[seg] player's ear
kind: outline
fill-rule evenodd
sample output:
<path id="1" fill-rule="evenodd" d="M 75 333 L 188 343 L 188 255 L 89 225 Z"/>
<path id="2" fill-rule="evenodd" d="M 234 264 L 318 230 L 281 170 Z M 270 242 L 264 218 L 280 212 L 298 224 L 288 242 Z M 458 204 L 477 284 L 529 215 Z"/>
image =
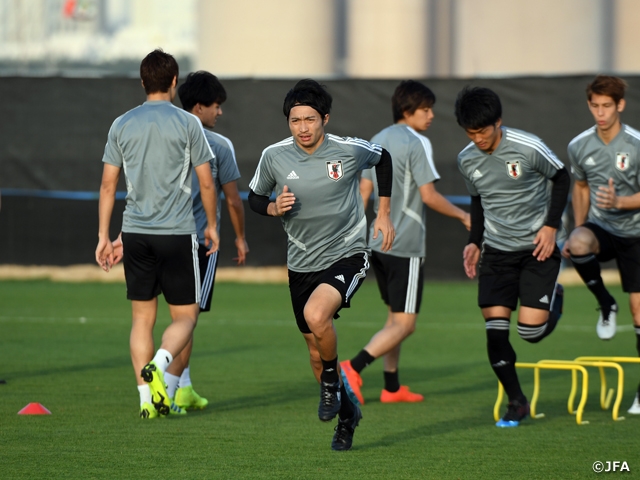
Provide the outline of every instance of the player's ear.
<path id="1" fill-rule="evenodd" d="M 328 123 L 330 115 L 328 114 L 326 114 L 323 119 L 323 126 L 324 126 Z"/>
<path id="2" fill-rule="evenodd" d="M 498 119 L 495 125 L 495 128 L 498 129 L 502 126 L 502 122 L 501 118 L 499 119 Z"/>
<path id="3" fill-rule="evenodd" d="M 171 86 L 171 88 L 175 88 L 177 85 L 177 76 L 174 76 L 173 79 Z"/>
<path id="4" fill-rule="evenodd" d="M 617 112 L 619 113 L 623 112 L 626 105 L 626 102 L 624 98 L 622 100 L 621 98 L 617 105 Z"/>

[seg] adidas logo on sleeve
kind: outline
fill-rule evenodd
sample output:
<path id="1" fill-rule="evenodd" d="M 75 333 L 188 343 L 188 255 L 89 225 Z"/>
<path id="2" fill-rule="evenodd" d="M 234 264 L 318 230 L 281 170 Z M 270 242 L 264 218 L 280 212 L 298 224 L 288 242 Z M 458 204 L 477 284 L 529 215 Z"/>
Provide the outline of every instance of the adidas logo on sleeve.
<path id="1" fill-rule="evenodd" d="M 477 169 L 473 172 L 472 177 L 473 178 L 479 178 L 483 176 L 481 172 Z"/>
<path id="2" fill-rule="evenodd" d="M 591 166 L 596 165 L 596 164 L 593 158 L 591 157 L 590 157 L 585 161 L 585 165 L 587 165 Z"/>
<path id="3" fill-rule="evenodd" d="M 299 176 L 294 172 L 296 171 L 291 171 L 291 173 L 287 176 L 287 180 L 298 179 L 299 179 Z"/>

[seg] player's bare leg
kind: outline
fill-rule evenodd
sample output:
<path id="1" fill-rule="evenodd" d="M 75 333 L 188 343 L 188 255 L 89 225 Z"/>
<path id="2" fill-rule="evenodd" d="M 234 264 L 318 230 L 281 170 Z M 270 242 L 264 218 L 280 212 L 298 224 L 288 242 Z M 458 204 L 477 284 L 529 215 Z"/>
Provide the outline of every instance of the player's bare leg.
<path id="1" fill-rule="evenodd" d="M 634 329 L 636 337 L 636 346 L 639 357 L 640 355 L 640 292 L 632 292 L 630 295 L 630 308 L 634 323 Z M 628 412 L 632 414 L 640 415 L 640 386 L 639 384 L 637 393 L 634 402 Z"/>
<path id="2" fill-rule="evenodd" d="M 302 334 L 305 340 L 309 351 L 310 357 L 310 364 L 314 375 L 318 383 L 321 383 L 322 363 L 319 351 L 318 351 L 315 338 L 313 334 Z"/>
<path id="3" fill-rule="evenodd" d="M 147 301 L 132 301 L 132 327 L 130 337 L 130 350 L 132 362 L 138 385 L 144 385 L 144 382 L 140 376 L 140 371 L 153 357 L 155 349 L 154 350 L 153 329 L 156 321 L 157 307 L 157 298 Z"/>

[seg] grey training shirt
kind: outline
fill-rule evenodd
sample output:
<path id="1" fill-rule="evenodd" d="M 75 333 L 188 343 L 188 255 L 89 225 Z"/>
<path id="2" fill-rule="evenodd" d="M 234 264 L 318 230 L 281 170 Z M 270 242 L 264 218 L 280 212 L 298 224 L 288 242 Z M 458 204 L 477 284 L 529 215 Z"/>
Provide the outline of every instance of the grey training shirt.
<path id="1" fill-rule="evenodd" d="M 596 206 L 596 194 L 599 186 L 608 186 L 609 178 L 613 178 L 616 194 L 620 196 L 629 196 L 640 192 L 640 132 L 626 125 L 622 125 L 622 129 L 614 139 L 607 145 L 598 137 L 595 126 L 578 135 L 569 143 L 568 152 L 573 174 L 577 180 L 586 181 L 590 189 L 590 204 L 587 220 L 599 226 L 605 230 L 619 237 L 640 237 L 640 210 L 601 209 Z"/>
<path id="2" fill-rule="evenodd" d="M 493 154 L 487 154 L 471 143 L 458 154 L 458 167 L 464 178 L 469 193 L 473 196 L 479 195 L 484 210 L 485 224 L 484 240 L 487 245 L 503 251 L 534 250 L 533 240 L 545 223 L 550 203 L 551 179 L 563 167 L 562 163 L 550 149 L 536 136 L 513 128 L 502 127 L 502 139 Z"/>
<path id="3" fill-rule="evenodd" d="M 426 253 L 426 206 L 423 202 L 418 187 L 441 179 L 434 165 L 431 143 L 428 139 L 406 124 L 395 124 L 384 129 L 372 138 L 372 142 L 380 145 L 391 154 L 393 165 L 393 181 L 390 218 L 395 228 L 396 235 L 392 249 L 384 253 L 400 257 L 424 257 Z M 374 181 L 375 202 L 374 209 L 377 213 L 379 201 L 375 171 L 372 169 L 363 171 L 362 177 Z M 382 252 L 382 235 L 373 240 L 373 222 L 369 234 L 369 244 L 374 251 Z"/>
<path id="4" fill-rule="evenodd" d="M 258 195 L 268 196 L 274 191 L 278 196 L 286 185 L 296 198 L 293 208 L 281 218 L 283 226 L 288 235 L 288 268 L 298 272 L 309 272 L 323 270 L 339 260 L 368 250 L 366 242 L 366 219 L 359 189 L 358 171 L 376 166 L 381 157 L 381 147 L 360 139 L 325 134 L 325 138 L 319 148 L 311 156 L 297 146 L 292 136 L 264 149 L 250 187 Z"/>
<path id="5" fill-rule="evenodd" d="M 233 144 L 228 138 L 216 133 L 205 129 L 204 131 L 207 141 L 215 156 L 210 162 L 216 189 L 217 197 L 217 229 L 219 234 L 220 228 L 220 221 L 221 203 L 220 198 L 223 185 L 240 178 L 240 173 L 238 169 Z M 200 186 L 196 175 L 194 173 L 192 184 L 193 211 L 195 219 L 199 243 L 204 245 L 204 230 L 207 225 L 207 220 L 200 193 Z"/>
<path id="6" fill-rule="evenodd" d="M 126 206 L 123 218 L 122 232 L 137 233 L 173 235 L 192 234 L 196 232 L 191 199 L 191 182 L 192 168 L 210 161 L 214 156 L 207 142 L 199 119 L 167 101 L 147 101 L 142 105 L 131 110 L 116 119 L 111 126 L 102 162 L 123 168 L 127 187 Z"/>

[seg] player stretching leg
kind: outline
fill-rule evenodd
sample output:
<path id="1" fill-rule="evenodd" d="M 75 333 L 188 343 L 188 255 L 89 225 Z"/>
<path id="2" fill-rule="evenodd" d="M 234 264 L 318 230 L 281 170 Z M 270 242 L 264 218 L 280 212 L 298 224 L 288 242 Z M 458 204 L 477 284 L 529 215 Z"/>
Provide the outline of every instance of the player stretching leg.
<path id="1" fill-rule="evenodd" d="M 312 80 L 301 80 L 287 93 L 283 108 L 292 136 L 265 149 L 250 185 L 249 203 L 252 209 L 260 214 L 279 217 L 288 236 L 287 260 L 289 272 L 289 284 L 293 309 L 297 324 L 307 344 L 312 370 L 320 386 L 319 420 L 330 421 L 338 414 L 339 419 L 332 442 L 332 450 L 347 450 L 351 448 L 354 431 L 361 418 L 360 409 L 350 400 L 340 379 L 337 351 L 337 337 L 333 322 L 341 308 L 349 308 L 351 299 L 365 278 L 368 267 L 369 252 L 366 242 L 366 219 L 358 185 L 358 172 L 376 166 L 380 199 L 377 219 L 374 226 L 374 237 L 383 236 L 382 251 L 388 251 L 393 244 L 394 232 L 389 216 L 392 179 L 391 156 L 379 146 L 360 139 L 339 137 L 325 133 L 324 129 L 329 119 L 332 97 L 321 85 Z M 274 190 L 276 194 L 275 202 L 268 199 Z"/>
<path id="2" fill-rule="evenodd" d="M 109 229 L 120 171 L 125 170 L 127 193 L 122 229 L 123 257 L 128 299 L 132 301 L 132 329 L 130 339 L 130 350 L 140 396 L 140 416 L 146 419 L 168 414 L 173 410 L 164 381 L 164 373 L 172 361 L 189 342 L 197 319 L 200 290 L 199 271 L 196 266 L 198 245 L 190 189 L 193 166 L 198 178 L 207 219 L 204 237 L 211 246 L 208 254 L 214 253 L 218 245 L 215 189 L 209 163 L 213 157 L 198 119 L 172 105 L 179 71 L 175 58 L 157 49 L 143 59 L 140 70 L 147 101 L 142 105 L 118 117 L 111 126 L 103 158 L 104 165 L 99 204 L 99 242 L 96 249 L 96 262 L 108 272 L 115 260 L 113 243 L 109 240 Z M 162 291 L 169 306 L 172 321 L 163 334 L 161 347 L 154 356 L 153 330 L 157 312 L 157 297 Z M 187 149 L 191 154 L 185 158 Z"/>
<path id="3" fill-rule="evenodd" d="M 563 289 L 556 282 L 559 271 L 561 255 L 556 243 L 556 236 L 567 201 L 570 180 L 568 172 L 554 154 L 538 137 L 522 131 L 502 126 L 502 112 L 500 98 L 487 88 L 466 88 L 458 94 L 455 106 L 456 120 L 472 141 L 458 156 L 458 166 L 471 196 L 471 230 L 469 242 L 463 253 L 465 272 L 469 278 L 474 278 L 480 257 L 478 302 L 485 320 L 488 355 L 492 368 L 508 395 L 509 403 L 506 414 L 497 423 L 497 427 L 517 427 L 529 412 L 529 404 L 521 389 L 515 368 L 516 354 L 509 340 L 510 317 L 520 300 L 517 329 L 520 336 L 528 342 L 537 343 L 553 331 L 562 313 Z"/>
<path id="4" fill-rule="evenodd" d="M 399 83 L 392 98 L 393 124 L 372 137 L 372 141 L 389 151 L 393 159 L 393 192 L 391 206 L 391 219 L 396 231 L 393 250 L 387 254 L 382 252 L 380 239 L 369 241 L 372 252 L 371 262 L 382 298 L 387 306 L 387 320 L 385 325 L 353 359 L 341 362 L 341 374 L 349 379 L 347 383 L 358 402 L 365 403 L 359 387 L 363 384 L 360 373 L 378 357 L 384 356 L 384 386 L 380 398 L 382 403 L 417 402 L 424 400 L 421 394 L 411 392 L 407 386 L 400 386 L 398 368 L 401 343 L 414 332 L 422 298 L 423 280 L 423 264 L 426 253 L 426 206 L 440 213 L 459 220 L 469 229 L 470 225 L 470 215 L 452 204 L 436 191 L 434 183 L 440 178 L 435 168 L 431 145 L 428 139 L 418 133 L 428 129 L 434 117 L 432 109 L 436 97 L 429 88 L 418 82 L 409 80 Z M 374 189 L 375 174 L 374 170 L 363 170 L 360 188 L 365 207 Z M 377 210 L 378 197 L 376 192 L 374 211 Z"/>
<path id="5" fill-rule="evenodd" d="M 569 144 L 568 152 L 575 178 L 572 196 L 572 201 L 576 226 L 563 250 L 563 254 L 570 257 L 577 271 L 599 303 L 600 313 L 596 329 L 599 337 L 604 340 L 612 338 L 616 332 L 616 315 L 619 307 L 604 285 L 601 277 L 599 262 L 616 259 L 622 281 L 623 291 L 630 293 L 630 307 L 635 326 L 637 351 L 640 356 L 640 132 L 621 123 L 620 116 L 625 107 L 626 83 L 620 78 L 608 76 L 598 76 L 586 87 L 588 105 L 596 124 L 573 139 Z M 640 387 L 629 413 L 640 414 Z"/>

